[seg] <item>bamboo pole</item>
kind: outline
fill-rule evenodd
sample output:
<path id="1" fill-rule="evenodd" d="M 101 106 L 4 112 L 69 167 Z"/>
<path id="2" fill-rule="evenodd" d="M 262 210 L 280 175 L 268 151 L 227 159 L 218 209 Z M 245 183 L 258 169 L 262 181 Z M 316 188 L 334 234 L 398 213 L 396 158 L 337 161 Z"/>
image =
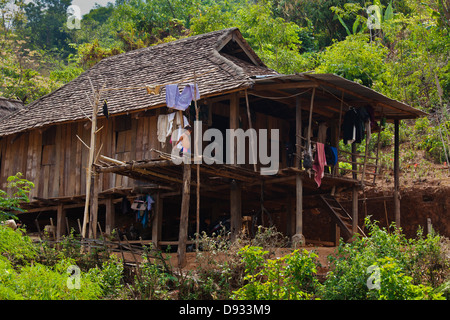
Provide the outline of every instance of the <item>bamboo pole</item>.
<path id="1" fill-rule="evenodd" d="M 92 90 L 93 90 L 94 100 L 92 116 L 91 134 L 89 152 L 89 157 L 87 166 L 86 171 L 86 196 L 83 221 L 82 232 L 81 236 L 84 238 L 86 237 L 86 227 L 89 220 L 89 210 L 91 187 L 91 183 L 93 167 L 96 135 L 95 133 L 97 130 L 97 117 L 99 106 L 99 102 L 100 96 L 99 91 L 94 90 L 91 82 Z"/>
<path id="2" fill-rule="evenodd" d="M 245 91 L 246 105 L 247 109 L 247 113 L 249 124 L 249 129 L 253 129 L 252 121 L 251 116 L 250 108 L 249 104 L 248 93 L 246 89 Z M 253 143 L 251 144 L 252 150 L 252 155 L 256 155 L 256 152 L 254 152 L 254 149 L 256 145 Z M 255 172 L 257 172 L 257 165 L 255 161 L 254 160 L 256 159 L 251 159 L 255 162 L 253 163 L 254 171 Z"/>
<path id="3" fill-rule="evenodd" d="M 200 153 L 199 151 L 201 147 L 200 143 L 196 139 L 195 144 L 195 159 L 197 162 L 197 170 L 196 174 L 197 178 L 196 195 L 196 249 L 199 250 L 200 217 L 200 161 L 199 157 Z M 196 73 L 194 70 L 194 100 L 196 115 L 197 124 L 199 124 L 199 107 L 197 103 L 197 80 Z M 202 130 L 202 126 L 197 126 L 196 130 Z M 197 136 L 200 136 L 200 132 L 197 132 Z"/>

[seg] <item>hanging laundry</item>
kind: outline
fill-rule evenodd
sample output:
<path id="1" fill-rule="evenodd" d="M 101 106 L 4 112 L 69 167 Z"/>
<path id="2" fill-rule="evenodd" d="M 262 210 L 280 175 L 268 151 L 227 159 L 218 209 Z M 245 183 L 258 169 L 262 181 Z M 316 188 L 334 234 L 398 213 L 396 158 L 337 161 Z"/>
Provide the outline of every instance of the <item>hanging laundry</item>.
<path id="1" fill-rule="evenodd" d="M 151 95 L 159 95 L 161 90 L 161 86 L 159 85 L 155 85 L 157 86 L 146 86 L 147 93 Z"/>
<path id="2" fill-rule="evenodd" d="M 364 110 L 356 109 L 352 107 L 346 112 L 342 126 L 343 136 L 343 140 L 345 144 L 350 144 L 355 142 L 360 144 L 364 137 L 365 120 L 362 120 L 367 117 L 368 113 Z"/>
<path id="3" fill-rule="evenodd" d="M 185 111 L 190 105 L 193 100 L 199 100 L 200 96 L 198 88 L 198 85 L 191 84 L 187 84 L 180 95 L 178 84 L 172 84 L 170 85 L 166 85 L 166 101 L 167 107 L 179 110 Z"/>
<path id="4" fill-rule="evenodd" d="M 149 212 L 152 208 L 152 204 L 155 203 L 155 202 L 152 196 L 151 195 L 147 195 L 147 209 Z"/>
<path id="5" fill-rule="evenodd" d="M 103 106 L 103 113 L 106 117 L 108 119 L 110 114 L 108 108 L 107 101 L 105 98 Z"/>
<path id="6" fill-rule="evenodd" d="M 174 112 L 167 115 L 168 117 L 168 124 L 167 133 L 166 137 L 172 134 L 177 125 L 183 128 L 189 125 L 189 122 L 186 116 L 183 116 L 183 123 L 181 123 L 179 112 Z M 174 127 L 173 123 L 175 119 L 175 125 Z M 176 141 L 178 138 L 175 140 Z"/>
<path id="7" fill-rule="evenodd" d="M 317 143 L 316 146 L 317 147 L 314 164 L 313 165 L 313 170 L 316 172 L 314 180 L 315 180 L 319 188 L 321 185 L 321 181 L 324 176 L 324 167 L 327 165 L 325 153 L 325 149 L 324 144 L 320 143 Z"/>
<path id="8" fill-rule="evenodd" d="M 338 158 L 337 153 L 337 149 L 338 148 L 327 145 L 325 145 L 325 149 L 326 161 L 328 166 L 332 166 L 336 165 Z"/>
<path id="9" fill-rule="evenodd" d="M 166 114 L 162 115 L 160 115 L 158 116 L 157 127 L 157 133 L 158 141 L 163 144 L 163 148 L 168 134 L 168 129 L 169 125 L 168 120 L 168 115 Z"/>

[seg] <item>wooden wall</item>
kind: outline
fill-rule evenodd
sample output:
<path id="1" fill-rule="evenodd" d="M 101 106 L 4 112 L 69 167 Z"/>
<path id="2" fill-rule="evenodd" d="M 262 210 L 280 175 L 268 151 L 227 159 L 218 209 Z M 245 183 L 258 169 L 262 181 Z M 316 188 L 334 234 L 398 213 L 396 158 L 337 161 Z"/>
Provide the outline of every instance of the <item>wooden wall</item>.
<path id="1" fill-rule="evenodd" d="M 88 145 L 90 141 L 90 121 L 82 121 L 55 125 L 9 136 L 0 139 L 0 188 L 6 190 L 6 178 L 19 172 L 23 173 L 25 179 L 33 182 L 35 186 L 31 193 L 30 197 L 48 198 L 71 197 L 85 194 L 86 176 L 85 171 L 88 158 L 88 149 L 78 140 L 77 135 Z M 170 152 L 170 147 L 167 143 L 163 150 L 157 139 L 157 121 L 160 110 L 150 112 L 112 117 L 108 120 L 104 118 L 99 119 L 98 127 L 104 127 L 97 135 L 97 149 L 102 145 L 101 154 L 113 158 L 124 161 L 157 158 L 157 154 L 150 151 L 152 148 Z M 254 125 L 255 129 L 264 128 L 280 128 L 280 147 L 282 161 L 284 157 L 283 147 L 287 137 L 289 125 L 287 121 L 257 113 Z M 124 176 L 113 174 L 103 174 L 100 180 L 100 190 L 105 190 L 116 187 L 132 187 L 136 184 L 134 180 Z M 243 129 L 248 127 L 246 109 L 241 107 L 240 112 Z M 213 107 L 213 111 L 227 116 L 228 109 L 223 107 L 217 108 Z"/>
<path id="2" fill-rule="evenodd" d="M 19 172 L 23 173 L 25 179 L 32 181 L 36 185 L 29 197 L 49 198 L 79 196 L 85 194 L 86 176 L 85 171 L 88 158 L 88 149 L 78 140 L 77 135 L 89 146 L 90 138 L 90 121 L 82 121 L 57 125 L 4 137 L 0 141 L 0 188 L 5 190 L 8 177 Z M 103 118 L 99 120 L 98 127 L 104 127 L 97 135 L 97 147 L 103 145 L 101 154 L 124 161 L 136 159 L 150 159 L 157 154 L 149 152 L 151 148 L 161 148 L 156 136 L 157 120 L 156 115 L 138 117 L 126 116 L 113 117 L 108 120 Z M 100 181 L 101 190 L 105 190 L 115 187 L 128 187 L 133 186 L 135 182 L 127 177 L 113 174 L 104 174 Z"/>

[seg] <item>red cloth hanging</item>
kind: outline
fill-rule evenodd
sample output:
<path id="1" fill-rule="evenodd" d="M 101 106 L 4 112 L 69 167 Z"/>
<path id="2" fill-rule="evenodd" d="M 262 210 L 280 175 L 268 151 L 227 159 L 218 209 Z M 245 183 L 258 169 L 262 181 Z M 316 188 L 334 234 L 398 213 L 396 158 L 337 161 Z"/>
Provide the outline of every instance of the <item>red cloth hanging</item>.
<path id="1" fill-rule="evenodd" d="M 321 184 L 321 180 L 324 176 L 324 167 L 327 165 L 325 153 L 325 145 L 322 143 L 316 143 L 316 153 L 314 163 L 313 165 L 313 169 L 316 173 L 314 178 L 318 186 L 319 188 Z"/>

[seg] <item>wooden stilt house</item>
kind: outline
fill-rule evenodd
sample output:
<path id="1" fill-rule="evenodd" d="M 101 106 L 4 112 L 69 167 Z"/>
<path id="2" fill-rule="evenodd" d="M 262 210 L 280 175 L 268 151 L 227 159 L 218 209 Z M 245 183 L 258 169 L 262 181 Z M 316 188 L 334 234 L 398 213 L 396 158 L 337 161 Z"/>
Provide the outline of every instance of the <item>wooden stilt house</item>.
<path id="1" fill-rule="evenodd" d="M 109 235 L 115 228 L 126 233 L 132 227 L 140 231 L 140 241 L 152 241 L 156 246 L 177 245 L 182 264 L 186 245 L 197 231 L 210 230 L 216 220 L 228 223 L 233 237 L 245 226 L 247 231 L 257 224 L 273 225 L 293 239 L 293 243 L 320 240 L 334 241 L 336 229 L 342 231 L 341 237 L 363 232 L 358 217 L 358 191 L 376 181 L 379 154 L 358 153 L 356 145 L 369 139 L 356 138 L 355 133 L 367 134 L 382 130 L 385 122 L 395 123 L 395 221 L 400 225 L 400 200 L 398 196 L 399 158 L 399 120 L 424 116 L 422 112 L 361 85 L 332 74 L 305 73 L 284 75 L 267 68 L 243 38 L 238 29 L 232 28 L 195 36 L 126 53 L 105 59 L 69 83 L 3 119 L 0 124 L 0 186 L 5 189 L 7 177 L 21 171 L 25 178 L 36 183 L 26 212 L 20 219 L 39 216 L 41 220 L 56 214 L 57 238 L 66 233 L 69 225 L 78 230 L 76 220 L 82 221 L 84 236 L 97 237 L 99 228 Z M 277 141 L 269 134 L 268 144 L 277 146 L 279 163 L 274 173 L 261 174 L 268 164 L 259 158 L 257 163 L 243 162 L 174 164 L 172 130 L 184 128 L 187 121 L 197 134 L 213 128 L 225 135 L 229 129 L 278 131 Z M 167 106 L 167 85 L 178 85 L 180 90 L 189 86 L 200 95 L 183 112 Z M 333 195 L 344 190 L 352 190 L 353 211 L 346 210 Z M 154 202 L 150 210 L 131 211 L 129 204 L 138 205 L 141 198 L 148 206 L 149 195 Z M 350 118 L 362 110 L 366 112 L 363 129 Z M 248 145 L 244 158 L 249 159 L 249 153 L 256 145 Z M 193 126 L 196 119 L 202 120 L 202 127 Z M 224 160 L 231 151 L 227 148 L 222 155 Z M 208 141 L 202 140 L 202 149 L 208 145 Z M 342 139 L 351 147 L 343 148 Z M 310 213 L 317 207 L 320 214 Z M 327 164 L 320 160 L 327 155 Z M 172 129 L 166 125 L 170 118 Z"/>

